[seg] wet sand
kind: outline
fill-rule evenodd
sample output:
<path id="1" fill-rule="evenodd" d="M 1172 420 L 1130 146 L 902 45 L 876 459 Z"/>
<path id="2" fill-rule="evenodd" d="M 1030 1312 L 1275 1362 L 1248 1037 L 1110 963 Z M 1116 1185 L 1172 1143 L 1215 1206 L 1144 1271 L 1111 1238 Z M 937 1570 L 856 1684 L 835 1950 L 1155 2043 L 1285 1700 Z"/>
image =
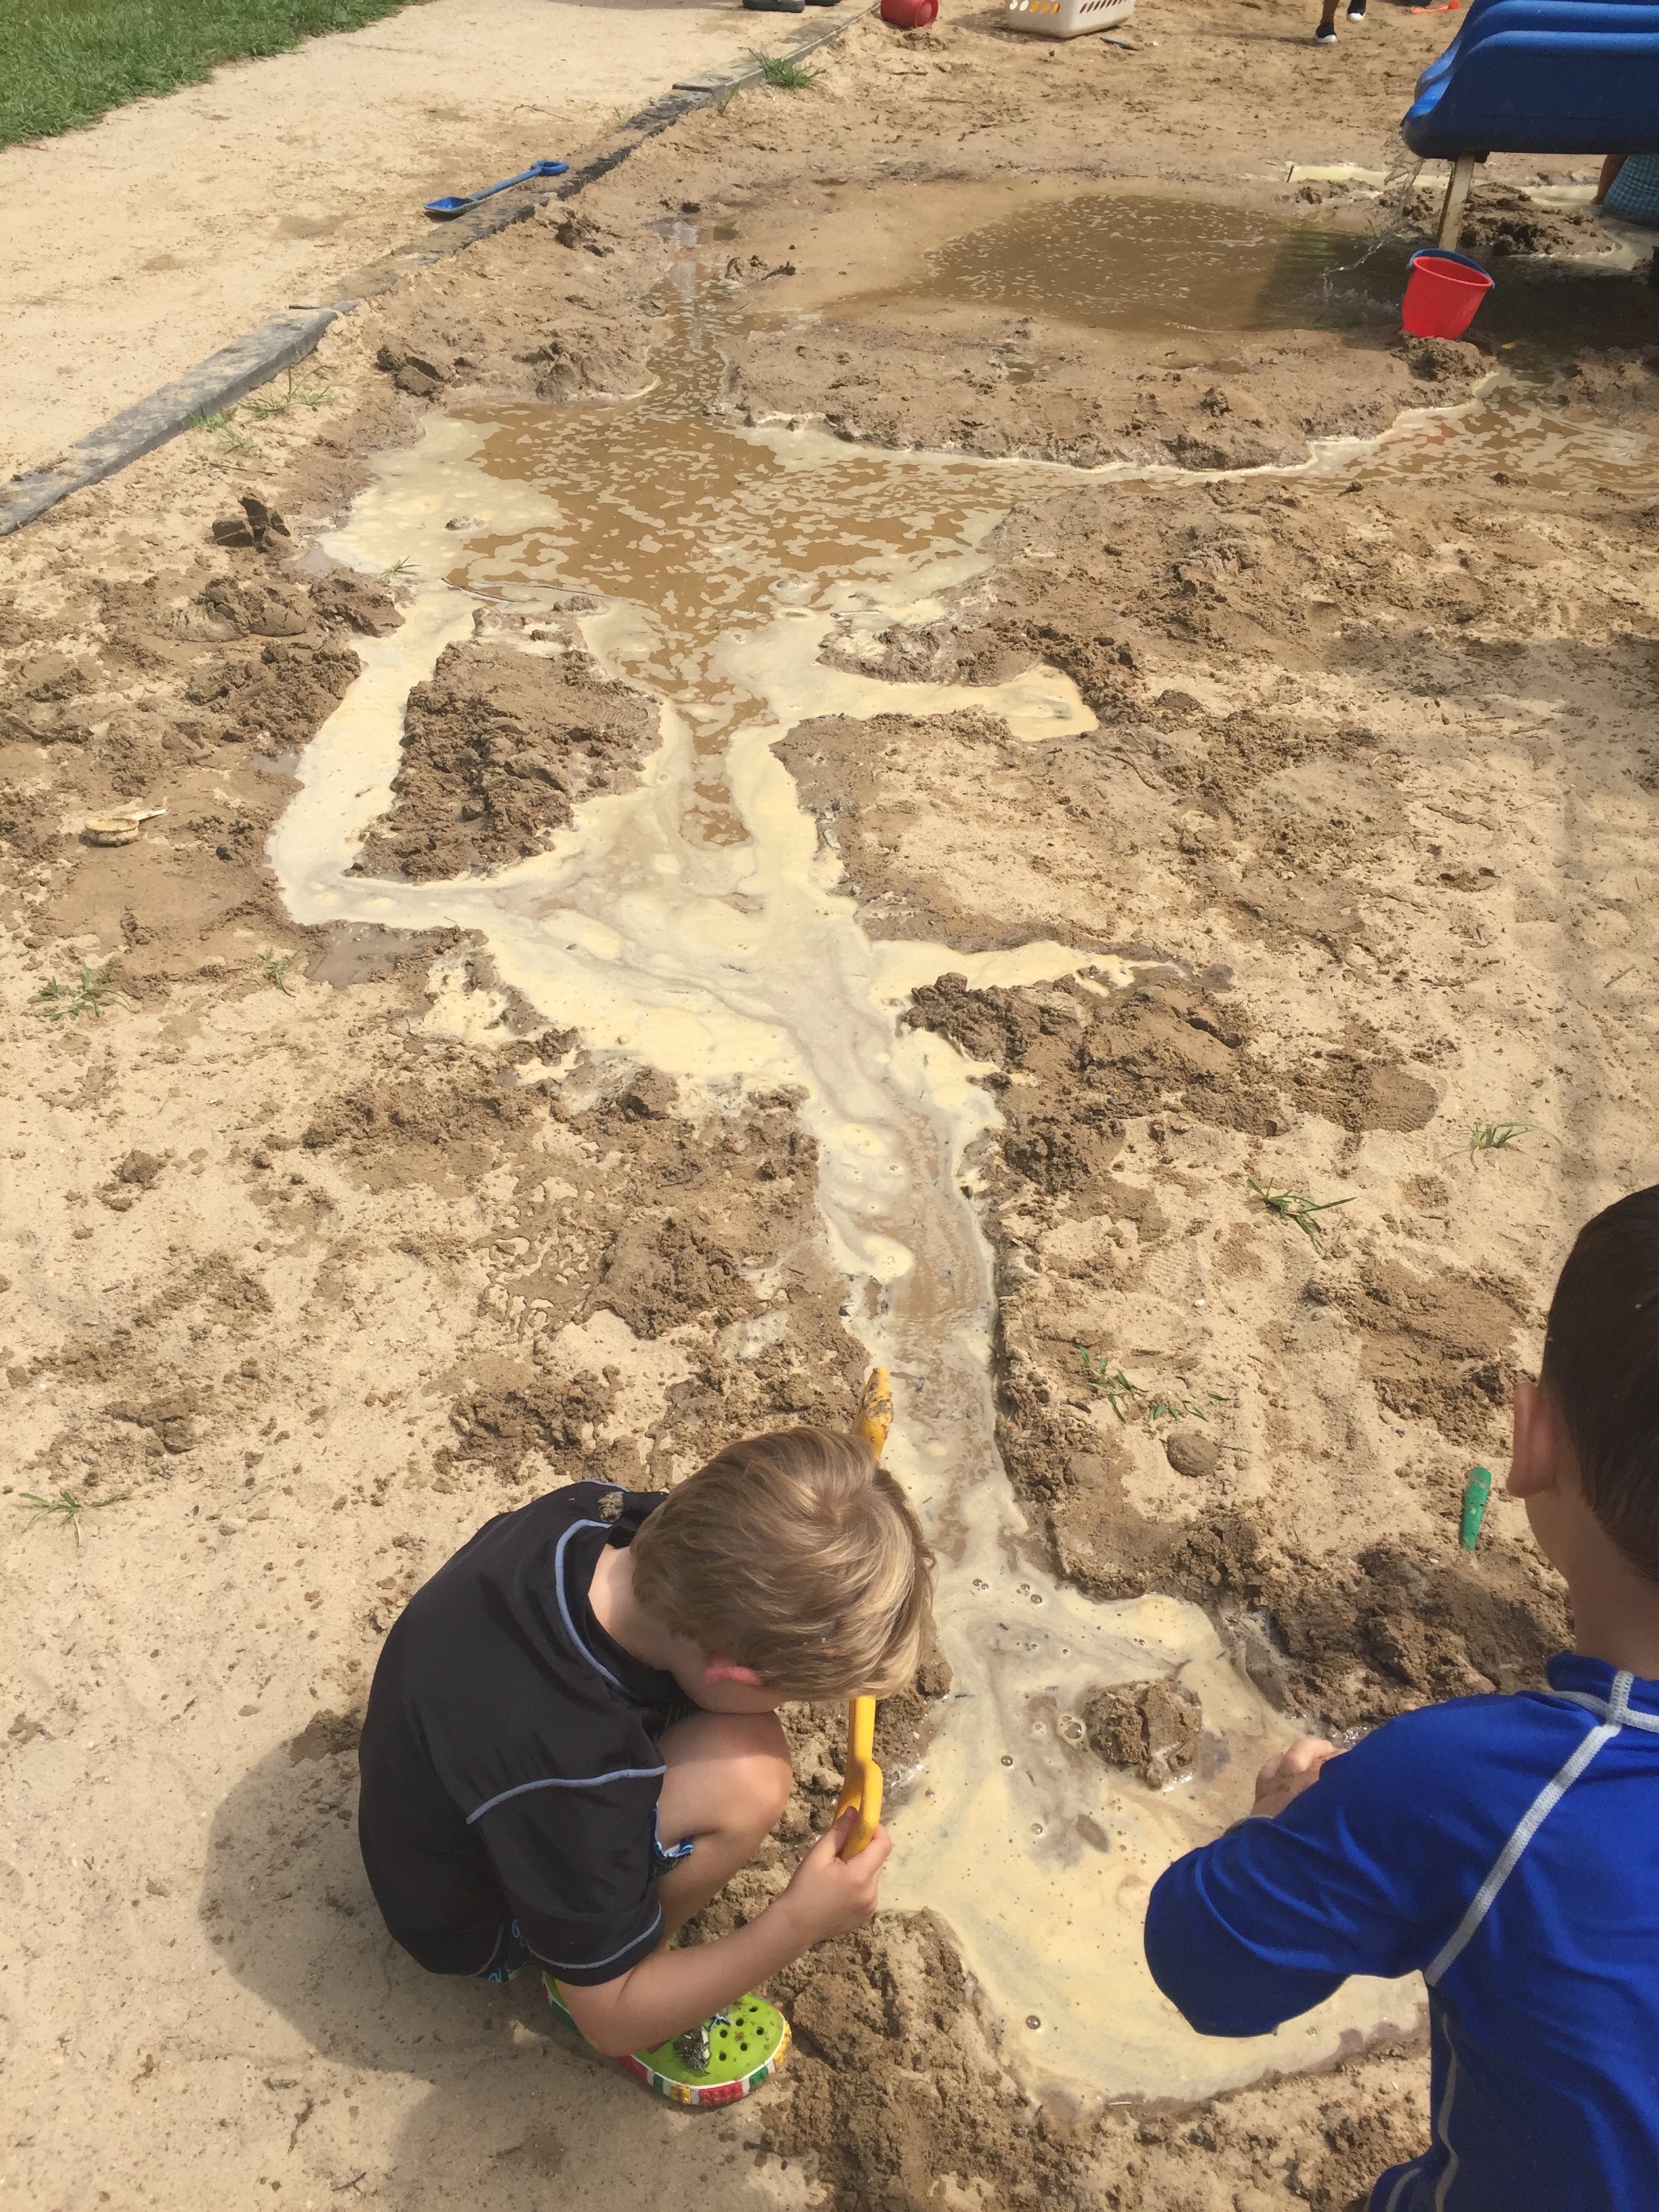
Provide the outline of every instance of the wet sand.
<path id="1" fill-rule="evenodd" d="M 1501 1496 L 1474 1565 L 1456 1556 L 1456 1496 L 1472 1459 L 1500 1460 L 1507 1379 L 1534 1360 L 1551 1270 L 1577 1219 L 1654 1170 L 1643 898 L 1653 866 L 1649 493 L 1654 395 L 1639 282 L 1606 295 L 1604 344 L 1419 352 L 1316 280 L 1349 249 L 1323 235 L 1283 296 L 1287 224 L 1366 239 L 1360 194 L 1315 204 L 1273 182 L 1283 133 L 1242 105 L 1199 158 L 1193 114 L 1127 117 L 1108 174 L 1091 143 L 1109 51 L 1048 52 L 975 20 L 918 40 L 858 30 L 811 97 L 749 96 L 671 132 L 567 212 L 483 246 L 329 336 L 327 408 L 258 424 L 253 452 L 193 439 L 69 503 L 6 549 L 5 832 L 22 890 L 7 950 L 16 1189 L 3 1304 L 21 1495 L 79 1498 L 74 1525 L 21 1509 L 9 1532 L 16 1853 L 33 1887 L 15 2063 L 26 2106 L 70 2113 L 51 2186 L 431 2202 L 674 2201 L 714 2185 L 757 2203 L 1344 2206 L 1425 2130 L 1414 1993 L 1358 1990 L 1259 2049 L 1190 2038 L 1145 1982 L 1133 1929 L 1157 1865 L 1243 1808 L 1255 1760 L 1303 1724 L 1359 1729 L 1424 1698 L 1527 1680 L 1564 1632 L 1559 1589 Z M 528 1995 L 434 1986 L 379 1931 L 349 1836 L 355 1713 L 395 1607 L 488 1512 L 576 1474 L 672 1483 L 734 1428 L 848 1416 L 868 1357 L 896 1370 L 899 1467 L 937 1533 L 942 1648 L 881 1719 L 899 1848 L 883 1917 L 781 1977 L 798 2048 L 779 2084 L 731 2120 L 679 2122 L 569 2047 Z M 1006 176 L 1009 221 L 1111 198 L 1206 204 L 1267 240 L 1252 322 L 1232 289 L 1188 331 L 1101 324 L 1113 294 L 1007 297 L 1000 178 L 1038 112 L 1065 179 Z M 1310 85 L 1300 155 L 1361 159 L 1425 28 L 1390 14 Z M 839 1715 L 792 1711 L 799 1788 L 774 1844 L 706 1918 L 710 1934 L 773 1895 L 834 1802 Z M 1237 8 L 1220 27 L 1264 88 L 1325 64 L 1287 14 Z M 294 535 L 269 553 L 211 539 L 244 488 L 282 507 Z M 1261 1205 L 1250 1185 L 1345 1201 L 1316 1240 Z M 58 1966 L 96 1935 L 107 2003 L 94 2030 Z M 1133 59 L 1176 71 L 1201 41 L 1144 12 Z M 84 819 L 163 805 L 126 846 L 81 842 Z M 909 231 L 884 214 L 933 131 Z M 1481 1152 L 1472 1133 L 1513 1119 L 1547 1131 Z"/>

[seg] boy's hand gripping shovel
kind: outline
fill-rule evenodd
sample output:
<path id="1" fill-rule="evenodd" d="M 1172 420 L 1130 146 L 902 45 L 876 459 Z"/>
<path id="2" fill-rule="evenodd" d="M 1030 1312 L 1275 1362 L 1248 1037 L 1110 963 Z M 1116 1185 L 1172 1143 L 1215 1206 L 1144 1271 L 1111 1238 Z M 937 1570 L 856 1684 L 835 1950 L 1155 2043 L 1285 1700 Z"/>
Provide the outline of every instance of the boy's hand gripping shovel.
<path id="1" fill-rule="evenodd" d="M 840 1854 L 842 1859 L 851 1859 L 863 1850 L 873 1838 L 880 1818 L 883 1792 L 883 1772 L 872 1756 L 876 1698 L 862 1695 L 849 1700 L 847 1758 L 842 1785 L 835 1815 L 837 1820 L 848 1808 L 857 1808 L 858 1815 Z M 865 1384 L 855 1427 L 879 1462 L 894 1417 L 888 1370 L 876 1366 Z"/>

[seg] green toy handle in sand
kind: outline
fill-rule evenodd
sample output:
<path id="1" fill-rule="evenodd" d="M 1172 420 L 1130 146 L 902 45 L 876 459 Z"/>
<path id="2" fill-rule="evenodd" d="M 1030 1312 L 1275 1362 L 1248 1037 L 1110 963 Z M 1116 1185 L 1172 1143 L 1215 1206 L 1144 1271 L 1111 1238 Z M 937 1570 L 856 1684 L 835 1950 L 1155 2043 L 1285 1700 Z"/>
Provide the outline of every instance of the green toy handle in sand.
<path id="1" fill-rule="evenodd" d="M 859 1814 L 839 1854 L 844 1861 L 858 1856 L 874 1837 L 880 1818 L 884 1781 L 882 1771 L 872 1756 L 876 1699 L 866 1695 L 849 1700 L 846 1769 L 835 1818 L 856 1807 Z M 888 1371 L 878 1366 L 872 1370 L 860 1400 L 854 1431 L 869 1444 L 878 1462 L 880 1459 L 892 1424 L 893 1408 Z"/>
<path id="2" fill-rule="evenodd" d="M 1463 1492 L 1459 1547 L 1468 1552 L 1475 1551 L 1491 1490 L 1492 1479 L 1490 1470 L 1483 1466 L 1477 1466 L 1471 1470 Z"/>

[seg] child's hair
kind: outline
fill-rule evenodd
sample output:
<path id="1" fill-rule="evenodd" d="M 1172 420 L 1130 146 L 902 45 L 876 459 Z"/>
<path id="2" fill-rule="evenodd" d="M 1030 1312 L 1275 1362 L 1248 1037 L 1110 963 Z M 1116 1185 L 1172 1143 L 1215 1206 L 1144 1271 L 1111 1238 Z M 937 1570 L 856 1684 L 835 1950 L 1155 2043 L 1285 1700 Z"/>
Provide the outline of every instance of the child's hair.
<path id="1" fill-rule="evenodd" d="M 861 1439 L 821 1428 L 804 1428 L 770 1433 L 733 1443 L 678 1486 L 645 1522 L 633 1541 L 635 1595 L 654 1616 L 706 1652 L 754 1668 L 767 1686 L 802 1699 L 890 1693 L 908 1685 L 915 1674 L 928 1618 L 932 1555 L 903 1492 Z"/>
<path id="2" fill-rule="evenodd" d="M 1585 1500 L 1607 1534 L 1639 1572 L 1659 1583 L 1659 1185 L 1617 1200 L 1580 1231 L 1555 1287 L 1547 1326 L 1540 1382 L 1561 1411 L 1575 1451 Z"/>

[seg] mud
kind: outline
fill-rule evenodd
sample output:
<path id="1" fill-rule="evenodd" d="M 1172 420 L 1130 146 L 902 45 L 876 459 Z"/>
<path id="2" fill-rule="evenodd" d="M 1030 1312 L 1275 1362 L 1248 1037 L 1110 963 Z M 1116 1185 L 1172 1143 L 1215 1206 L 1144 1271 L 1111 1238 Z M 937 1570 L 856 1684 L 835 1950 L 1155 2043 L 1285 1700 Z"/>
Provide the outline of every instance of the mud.
<path id="1" fill-rule="evenodd" d="M 1304 460 L 1315 439 L 1376 435 L 1413 398 L 1409 355 L 1387 338 L 1338 347 L 1314 337 L 1270 344 L 1231 339 L 1209 358 L 1178 345 L 1158 346 L 1159 365 L 1148 370 L 1143 345 L 1115 362 L 1100 343 L 1023 318 L 963 315 L 933 326 L 912 312 L 896 331 L 874 322 L 820 321 L 808 349 L 792 330 L 750 334 L 735 356 L 729 407 L 741 422 L 818 422 L 839 437 L 895 447 L 921 445 L 981 455 L 1030 457 L 1091 467 L 1113 462 L 1197 470 L 1250 468 Z"/>
<path id="2" fill-rule="evenodd" d="M 622 787 L 657 740 L 656 715 L 650 703 L 623 685 L 598 679 L 590 657 L 562 642 L 559 659 L 533 659 L 514 648 L 483 642 L 446 647 L 432 678 L 416 686 L 407 701 L 404 763 L 393 784 L 394 806 L 369 832 L 357 865 L 360 872 L 425 881 L 489 869 L 544 849 L 584 798 Z M 542 629 L 531 631 L 532 643 L 548 640 Z"/>
<path id="3" fill-rule="evenodd" d="M 1150 1787 L 1160 1788 L 1192 1772 L 1202 1728 L 1201 1701 L 1178 1682 L 1155 1681 L 1143 1685 L 1108 1687 L 1091 1692 L 1084 1704 L 1081 1717 L 1090 1746 L 1110 1765 L 1138 1769 Z"/>
<path id="4" fill-rule="evenodd" d="M 1571 1227 L 1598 1204 L 1659 1172 L 1644 1072 L 1654 1050 L 1645 950 L 1658 754 L 1650 465 L 1656 379 L 1641 274 L 1600 276 L 1578 359 L 1489 388 L 1477 347 L 1395 349 L 1369 315 L 1370 276 L 1266 324 L 1205 330 L 1091 323 L 908 274 L 1003 214 L 1130 195 L 1367 240 L 1364 195 L 1267 184 L 1293 159 L 1374 167 L 1406 83 L 1444 36 L 1440 21 L 1389 13 L 1321 55 L 1287 1 L 1137 21 L 1127 53 L 1092 40 L 1056 51 L 972 16 L 911 39 L 860 26 L 800 97 L 749 94 L 688 119 L 556 217 L 515 230 L 336 327 L 319 356 L 317 404 L 198 434 L 10 541 L 0 592 L 9 1111 L 17 1202 L 0 1309 L 10 1410 L 9 1508 L 27 1492 L 82 1498 L 74 1531 L 20 1511 L 6 1536 L 20 1873 L 17 2092 L 41 2147 L 16 2151 L 21 2186 L 90 2202 L 99 2190 L 211 2189 L 228 2203 L 279 2181 L 404 2206 L 680 2203 L 1346 2209 L 1427 2136 L 1421 2050 L 1392 2043 L 1165 2112 L 1036 2094 L 1019 2021 L 987 2000 L 962 1958 L 967 1936 L 925 1911 L 822 1948 L 780 1980 L 799 2039 L 794 2066 L 742 2117 L 694 2137 L 550 2030 L 533 1992 L 434 1988 L 378 1933 L 349 1835 L 354 1717 L 380 1638 L 408 1592 L 485 1516 L 580 1471 L 672 1483 L 735 1428 L 846 1416 L 863 1362 L 803 1099 L 772 1081 L 670 1076 L 541 1011 L 458 922 L 394 928 L 394 895 L 540 866 L 649 774 L 659 696 L 682 678 L 660 638 L 598 674 L 580 641 L 599 594 L 685 592 L 710 562 L 713 510 L 688 507 L 667 551 L 624 512 L 609 536 L 494 539 L 469 506 L 453 565 L 497 560 L 486 623 L 417 682 L 407 745 L 354 879 L 376 912 L 295 925 L 264 860 L 310 740 L 404 633 L 420 595 L 398 574 L 344 571 L 319 549 L 388 448 L 447 410 L 501 425 L 485 459 L 490 495 L 508 498 L 536 440 L 589 441 L 672 368 L 659 351 L 674 315 L 729 363 L 707 404 L 718 425 L 775 415 L 807 535 L 815 416 L 848 440 L 1202 469 L 1305 461 L 1311 441 L 1381 429 L 1396 410 L 1449 404 L 1375 454 L 1326 449 L 1314 474 L 1152 484 L 1014 471 L 976 573 L 943 582 L 916 623 L 823 605 L 825 680 L 875 680 L 859 712 L 802 708 L 776 744 L 819 840 L 812 866 L 896 963 L 928 945 L 947 957 L 896 989 L 905 1048 L 936 1054 L 996 1111 L 963 1175 L 995 1258 L 998 1438 L 1027 1525 L 996 1589 L 1047 1561 L 1079 1602 L 1194 1599 L 1286 1728 L 1367 1726 L 1425 1698 L 1533 1680 L 1566 1631 L 1559 1586 L 1496 1495 L 1474 1560 L 1456 1553 L 1457 1498 L 1476 1458 L 1501 1469 L 1505 1393 L 1536 1362 L 1544 1299 Z M 1098 1685 L 1075 1748 L 1110 1788 L 1234 1793 L 1230 1723 L 1206 1686 Z M 798 1786 L 776 1838 L 708 1917 L 706 1934 L 757 1909 L 832 1804 L 839 1716 L 787 1714 Z M 902 1850 L 952 1724 L 948 1668 L 883 1707 Z M 1508 204 L 1565 165 L 1493 163 L 1473 213 L 1511 253 L 1600 248 L 1590 222 Z M 1073 684 L 1093 719 L 942 708 L 919 685 Z M 1056 981 L 971 981 L 975 957 L 1042 942 L 1074 949 Z M 702 770 L 708 851 L 742 852 L 715 727 Z M 82 824 L 118 806 L 165 805 L 131 845 L 82 842 Z M 263 548 L 216 540 L 246 498 L 285 518 Z M 107 2002 L 90 2021 L 60 1965 L 96 1945 Z M 875 525 L 851 553 L 813 542 L 814 575 L 885 556 Z M 1553 1134 L 1471 1151 L 1476 1125 L 1514 1116 Z M 1504 282 L 1488 327 L 1501 349 L 1529 310 Z M 918 464 L 915 514 L 956 495 Z M 1260 1194 L 1304 1195 L 1316 1236 Z"/>
<path id="5" fill-rule="evenodd" d="M 1293 2138 L 1287 2138 L 1272 2090 L 1218 2100 L 1200 2114 L 1117 2113 L 1085 2126 L 1056 2106 L 1034 2108 L 1003 2063 L 999 2036 L 938 1917 L 925 1911 L 900 1919 L 883 1914 L 869 1932 L 829 1942 L 778 1979 L 794 2025 L 793 2088 L 787 2106 L 766 2113 L 760 2140 L 773 2156 L 811 2158 L 833 2204 L 851 2212 L 951 2200 L 952 2181 L 941 2192 L 936 2165 L 940 2143 L 1001 2203 L 1026 2212 L 1042 2207 L 1180 2212 L 1180 2207 L 1304 2202 L 1324 2212 L 1352 2212 L 1381 2168 L 1413 2141 L 1424 2121 L 1400 2052 L 1382 2052 L 1323 2079 Z"/>

